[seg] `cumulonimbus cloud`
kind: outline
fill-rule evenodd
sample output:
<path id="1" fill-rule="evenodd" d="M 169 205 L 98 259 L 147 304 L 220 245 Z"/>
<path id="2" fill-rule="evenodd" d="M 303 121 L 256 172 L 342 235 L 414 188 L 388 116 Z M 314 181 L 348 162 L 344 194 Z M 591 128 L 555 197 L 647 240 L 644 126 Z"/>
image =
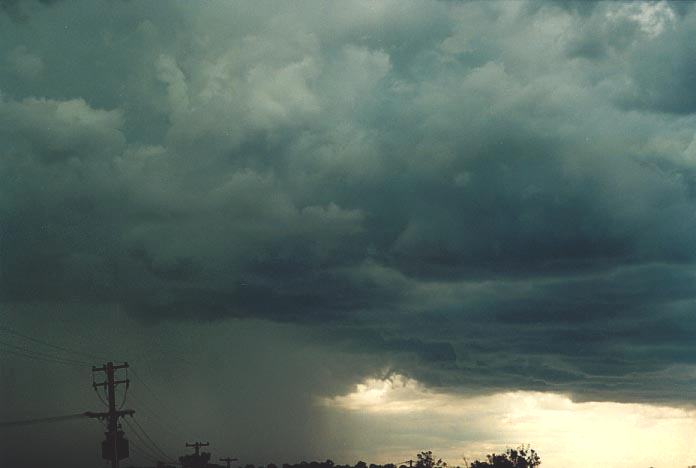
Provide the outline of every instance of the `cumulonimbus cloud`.
<path id="1" fill-rule="evenodd" d="M 0 292 L 4 301 L 57 300 L 119 303 L 142 319 L 251 317 L 323 326 L 351 352 L 364 349 L 390 356 L 394 368 L 434 386 L 562 391 L 581 399 L 688 401 L 694 379 L 674 370 L 692 366 L 694 231 L 694 144 L 690 41 L 696 16 L 688 9 L 633 10 L 621 4 L 600 4 L 582 11 L 546 4 L 353 4 L 330 9 L 309 3 L 290 9 L 202 3 L 149 6 L 117 2 L 98 5 L 118 20 L 98 27 L 74 21 L 76 8 L 98 8 L 78 2 L 66 2 L 37 12 L 27 21 L 59 40 L 46 42 L 29 36 L 27 22 L 6 22 L 2 50 L 27 50 L 42 69 L 28 81 L 2 67 L 0 209 L 3 224 Z M 69 33 L 59 37 L 56 28 L 67 24 Z"/>

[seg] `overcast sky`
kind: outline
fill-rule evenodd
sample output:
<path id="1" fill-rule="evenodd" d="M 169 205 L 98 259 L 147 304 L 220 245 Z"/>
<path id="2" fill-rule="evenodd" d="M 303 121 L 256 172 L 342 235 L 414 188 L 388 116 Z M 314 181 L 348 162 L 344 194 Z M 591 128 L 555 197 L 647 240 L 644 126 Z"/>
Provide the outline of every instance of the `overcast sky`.
<path id="1" fill-rule="evenodd" d="M 399 462 L 426 448 L 444 454 L 454 464 L 525 442 L 538 447 L 546 466 L 582 466 L 600 456 L 603 466 L 625 466 L 629 456 L 640 465 L 677 466 L 696 462 L 693 403 L 696 381 L 696 7 L 686 2 L 352 2 L 0 0 L 0 323 L 16 333 L 0 329 L 0 419 L 48 416 L 99 409 L 88 366 L 66 366 L 36 356 L 104 362 L 128 360 L 153 392 L 134 379 L 129 404 L 146 430 L 171 457 L 184 453 L 183 441 L 211 440 L 214 456 L 237 456 L 246 464 L 332 458 L 338 462 Z M 80 468 L 98 466 L 101 429 L 95 421 L 1 430 L 0 461 L 22 468 L 57 456 Z M 35 436 L 53 451 L 25 451 Z M 49 348 L 16 332 L 84 354 Z"/>

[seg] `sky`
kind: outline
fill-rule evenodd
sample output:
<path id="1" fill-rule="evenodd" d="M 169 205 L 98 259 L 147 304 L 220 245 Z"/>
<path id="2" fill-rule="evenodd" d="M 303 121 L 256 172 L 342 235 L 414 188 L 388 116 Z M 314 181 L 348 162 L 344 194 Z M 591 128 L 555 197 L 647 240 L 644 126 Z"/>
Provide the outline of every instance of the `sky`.
<path id="1" fill-rule="evenodd" d="M 171 459 L 187 452 L 183 443 L 209 439 L 214 457 L 233 456 L 245 464 L 332 458 L 337 462 L 400 462 L 428 449 L 455 465 L 528 442 L 541 453 L 543 467 L 696 465 L 696 407 L 696 124 L 696 7 L 689 2 L 433 1 L 243 1 L 0 0 L 0 421 L 68 414 L 101 408 L 92 386 L 91 365 L 128 361 L 134 373 L 125 404 L 136 411 L 135 420 Z M 102 428 L 94 421 L 77 421 L 0 429 L 0 465 L 23 468 L 56 461 L 78 468 L 98 466 Z M 126 424 L 126 435 L 144 451 L 132 463 L 146 464 L 148 449 Z"/>

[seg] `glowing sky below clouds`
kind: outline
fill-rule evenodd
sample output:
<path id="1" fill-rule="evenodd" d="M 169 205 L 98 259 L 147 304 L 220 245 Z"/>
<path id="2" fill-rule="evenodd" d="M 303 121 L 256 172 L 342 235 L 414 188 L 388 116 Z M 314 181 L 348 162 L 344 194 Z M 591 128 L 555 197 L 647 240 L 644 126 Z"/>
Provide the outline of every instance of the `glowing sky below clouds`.
<path id="1" fill-rule="evenodd" d="M 410 444 L 418 444 L 418 429 L 439 425 L 454 430 L 446 439 L 435 443 L 441 448 L 435 455 L 454 465 L 463 465 L 462 455 L 471 461 L 487 453 L 503 451 L 506 446 L 514 447 L 534 441 L 533 448 L 540 452 L 545 466 L 572 468 L 595 466 L 618 468 L 646 466 L 685 467 L 696 460 L 696 447 L 693 443 L 696 433 L 696 411 L 655 405 L 594 402 L 574 403 L 566 396 L 550 393 L 526 392 L 509 392 L 483 396 L 465 396 L 428 390 L 417 382 L 399 375 L 384 379 L 370 379 L 356 385 L 355 392 L 322 400 L 322 404 L 342 411 L 366 413 L 390 422 L 396 428 L 407 418 L 413 430 L 412 441 L 403 441 L 402 451 L 396 447 L 397 439 L 384 434 L 381 441 L 387 446 L 392 445 L 391 452 L 380 454 L 383 461 L 411 458 Z M 479 439 L 471 440 L 471 432 L 485 435 Z M 457 443 L 457 431 L 462 439 Z"/>

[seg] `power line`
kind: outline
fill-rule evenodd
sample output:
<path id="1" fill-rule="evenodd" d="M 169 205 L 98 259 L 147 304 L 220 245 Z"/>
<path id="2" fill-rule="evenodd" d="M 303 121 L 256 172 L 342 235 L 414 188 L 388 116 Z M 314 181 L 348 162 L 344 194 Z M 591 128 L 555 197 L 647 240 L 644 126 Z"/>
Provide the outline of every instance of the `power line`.
<path id="1" fill-rule="evenodd" d="M 136 398 L 137 393 L 135 395 L 131 389 L 130 396 L 131 400 L 140 411 L 149 414 L 150 418 L 147 420 L 152 421 L 157 424 L 160 428 L 164 429 L 167 433 L 173 436 L 181 442 L 184 442 L 186 438 L 181 433 L 175 432 L 164 421 L 152 407 L 148 404 L 146 404 L 144 400 L 140 400 L 140 396 Z"/>
<path id="2" fill-rule="evenodd" d="M 74 414 L 59 416 L 39 418 L 25 420 L 21 420 L 0 422 L 0 427 L 10 427 L 43 423 L 63 422 L 64 421 L 76 419 L 82 419 L 88 416 L 84 413 L 77 413 Z"/>
<path id="3" fill-rule="evenodd" d="M 119 409 L 122 409 L 125 405 L 127 401 L 128 389 L 127 387 L 124 392 L 123 398 L 121 403 L 119 407 Z"/>
<path id="4" fill-rule="evenodd" d="M 42 345 L 55 349 L 89 358 L 91 359 L 104 360 L 103 358 L 90 353 L 85 352 L 77 350 L 71 349 L 67 347 L 49 343 L 45 341 L 16 331 L 5 326 L 0 325 L 0 330 L 17 336 Z"/>
<path id="5" fill-rule="evenodd" d="M 155 391 L 144 381 L 134 369 L 130 369 L 132 374 L 143 386 L 147 390 L 152 394 L 155 399 L 161 402 Z"/>
<path id="6" fill-rule="evenodd" d="M 171 460 L 172 458 L 165 453 L 154 441 L 148 434 L 135 418 L 131 417 L 132 421 L 151 443 L 153 447 L 167 459 Z"/>
<path id="7" fill-rule="evenodd" d="M 143 379 L 135 370 L 136 369 L 131 369 L 131 375 L 142 384 L 142 385 L 152 396 L 157 403 L 164 409 L 166 413 L 172 417 L 173 422 L 177 422 L 177 425 L 185 426 L 187 425 L 176 416 L 176 411 L 168 405 L 160 398 L 155 390 L 149 385 Z"/>
<path id="8" fill-rule="evenodd" d="M 132 437 L 128 440 L 132 448 L 136 448 L 137 452 L 146 457 L 151 461 L 157 463 L 163 460 L 162 456 L 149 446 L 145 440 L 129 425 L 127 426 L 131 429 L 131 433 L 138 440 L 138 444 L 136 444 Z"/>
<path id="9" fill-rule="evenodd" d="M 130 448 L 135 449 L 134 452 L 148 461 L 157 464 L 162 461 L 156 456 L 150 452 L 147 451 L 143 448 L 134 443 L 130 439 Z M 176 461 L 166 461 L 167 464 L 181 466 L 182 464 Z"/>
<path id="10" fill-rule="evenodd" d="M 100 400 L 106 403 L 97 389 L 103 385 L 108 391 L 108 404 L 109 412 L 103 413 L 89 412 L 25 420 L 0 422 L 0 428 L 7 427 L 66 421 L 71 419 L 90 418 L 107 422 L 107 452 L 102 447 L 103 457 L 110 458 L 118 467 L 119 452 L 123 454 L 120 444 L 124 433 L 116 425 L 118 418 L 128 415 L 132 416 L 134 412 L 130 410 L 116 410 L 115 403 L 115 387 L 119 384 L 126 384 L 126 389 L 130 386 L 127 374 L 125 380 L 116 380 L 114 371 L 118 369 L 128 369 L 128 363 L 114 365 L 111 361 L 100 368 L 92 367 L 93 375 L 92 385 Z M 139 422 L 138 420 L 131 418 L 133 425 L 127 418 L 123 419 L 144 449 L 134 445 L 133 448 L 150 461 L 156 462 L 160 459 L 174 464 L 178 464 L 165 452 L 160 447 Z M 37 360 L 74 366 L 79 364 L 82 368 L 82 361 L 64 358 L 54 357 L 40 351 L 34 351 L 28 348 L 10 343 L 0 342 L 0 353 L 7 353 Z M 94 382 L 94 372 L 106 372 L 106 380 L 100 383 Z M 153 395 L 161 403 L 153 389 L 139 377 L 138 379 Z M 126 401 L 126 393 L 124 393 L 123 405 Z M 162 427 L 168 429 L 167 425 L 162 423 Z M 158 414 L 153 411 L 154 415 Z"/>
<path id="11" fill-rule="evenodd" d="M 104 397 L 100 394 L 98 389 L 95 387 L 94 386 L 94 390 L 99 399 L 103 404 L 106 407 L 108 407 L 108 404 Z"/>
<path id="12" fill-rule="evenodd" d="M 34 355 L 43 357 L 51 359 L 55 359 L 76 364 L 85 365 L 91 365 L 89 362 L 68 358 L 57 356 L 44 352 L 17 345 L 10 343 L 4 342 L 0 342 L 0 345 L 8 346 L 17 350 Z"/>
<path id="13" fill-rule="evenodd" d="M 4 349 L 0 348 L 0 352 L 7 353 L 28 358 L 32 359 L 51 363 L 83 368 L 83 364 L 62 360 L 58 358 L 50 358 L 38 356 L 23 352 L 17 351 L 10 349 Z"/>
<path id="14" fill-rule="evenodd" d="M 149 452 L 152 455 L 154 455 L 158 458 L 162 457 L 164 461 L 169 461 L 173 459 L 165 453 L 152 439 L 142 427 L 138 423 L 133 417 L 131 420 L 125 419 L 124 420 L 126 424 L 131 430 L 132 432 Z M 129 423 L 132 421 L 138 429 Z"/>
<path id="15" fill-rule="evenodd" d="M 129 383 L 127 383 L 124 391 L 122 401 L 119 407 L 119 411 L 121 409 L 125 406 L 127 399 L 129 388 L 130 387 Z M 128 368 L 126 368 L 126 379 L 128 376 Z"/>
<path id="16" fill-rule="evenodd" d="M 139 447 L 130 439 L 130 449 L 132 450 L 150 462 L 157 464 L 160 460 L 157 459 L 160 458 L 153 455 L 153 454 Z"/>

